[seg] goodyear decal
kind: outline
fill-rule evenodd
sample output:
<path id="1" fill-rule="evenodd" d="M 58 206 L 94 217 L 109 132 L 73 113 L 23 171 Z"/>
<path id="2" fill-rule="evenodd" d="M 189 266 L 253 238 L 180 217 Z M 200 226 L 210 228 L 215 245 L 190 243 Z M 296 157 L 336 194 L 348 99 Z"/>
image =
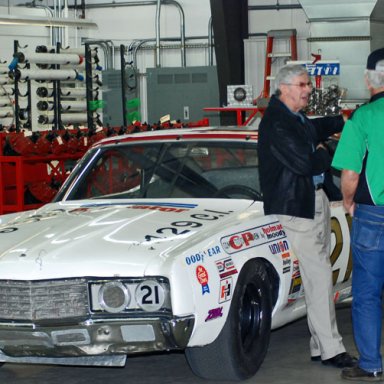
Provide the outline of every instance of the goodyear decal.
<path id="1" fill-rule="evenodd" d="M 221 253 L 221 248 L 217 245 L 216 245 L 200 252 L 187 256 L 185 259 L 186 264 L 189 265 L 199 262 L 204 262 L 204 260 L 206 256 L 211 257 Z"/>
<path id="2" fill-rule="evenodd" d="M 252 228 L 236 233 L 223 237 L 220 241 L 223 248 L 225 252 L 229 254 L 233 254 L 239 252 L 258 246 L 278 240 L 286 238 L 286 235 L 281 224 L 278 222 L 275 222 Z"/>

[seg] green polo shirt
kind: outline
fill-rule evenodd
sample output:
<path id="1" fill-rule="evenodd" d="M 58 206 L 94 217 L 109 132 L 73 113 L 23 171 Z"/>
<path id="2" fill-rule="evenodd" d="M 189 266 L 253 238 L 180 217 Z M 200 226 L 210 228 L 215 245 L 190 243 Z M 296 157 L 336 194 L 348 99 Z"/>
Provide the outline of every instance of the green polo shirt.
<path id="1" fill-rule="evenodd" d="M 384 93 L 380 93 L 372 97 L 369 103 L 359 107 L 345 125 L 333 159 L 332 166 L 337 169 L 342 169 L 351 170 L 360 174 L 360 178 L 366 178 L 359 181 L 359 185 L 358 189 L 364 189 L 366 194 L 368 193 L 371 200 L 375 205 L 384 205 Z M 367 153 L 366 166 L 364 163 L 364 159 Z M 362 184 L 367 184 L 363 188 Z M 367 201 L 357 201 L 363 203 Z"/>

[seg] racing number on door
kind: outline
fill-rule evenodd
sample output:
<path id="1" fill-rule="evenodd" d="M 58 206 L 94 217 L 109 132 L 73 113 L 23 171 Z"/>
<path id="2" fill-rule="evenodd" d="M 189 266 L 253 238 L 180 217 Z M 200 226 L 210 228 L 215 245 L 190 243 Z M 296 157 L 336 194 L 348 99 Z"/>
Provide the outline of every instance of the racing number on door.
<path id="1" fill-rule="evenodd" d="M 336 243 L 334 249 L 332 250 L 330 258 L 332 266 L 334 265 L 340 256 L 345 245 L 343 239 L 343 235 L 341 225 L 339 221 L 336 217 L 331 217 L 331 232 L 335 235 Z M 343 280 L 343 282 L 347 281 L 350 278 L 352 270 L 352 256 L 351 249 L 349 249 L 349 253 L 346 271 Z M 333 284 L 336 284 L 338 278 L 340 273 L 340 269 L 338 269 L 333 271 Z M 351 219 L 350 215 L 346 215 L 349 231 L 351 230 L 352 219 Z"/>

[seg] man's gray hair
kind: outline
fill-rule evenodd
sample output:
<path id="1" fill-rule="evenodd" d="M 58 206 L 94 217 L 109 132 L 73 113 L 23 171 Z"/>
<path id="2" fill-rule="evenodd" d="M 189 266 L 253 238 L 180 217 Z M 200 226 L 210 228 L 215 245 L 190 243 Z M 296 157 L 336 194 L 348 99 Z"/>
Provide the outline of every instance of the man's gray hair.
<path id="1" fill-rule="evenodd" d="M 380 60 L 382 61 L 377 62 L 375 70 L 365 70 L 365 74 L 367 77 L 367 79 L 370 84 L 373 88 L 379 88 L 384 87 L 384 60 Z"/>
<path id="2" fill-rule="evenodd" d="M 298 64 L 293 64 L 291 65 L 287 65 L 281 68 L 277 74 L 274 81 L 274 90 L 276 95 L 280 95 L 280 88 L 281 84 L 290 84 L 295 77 L 305 75 L 303 74 L 308 74 L 308 72 L 305 66 Z"/>

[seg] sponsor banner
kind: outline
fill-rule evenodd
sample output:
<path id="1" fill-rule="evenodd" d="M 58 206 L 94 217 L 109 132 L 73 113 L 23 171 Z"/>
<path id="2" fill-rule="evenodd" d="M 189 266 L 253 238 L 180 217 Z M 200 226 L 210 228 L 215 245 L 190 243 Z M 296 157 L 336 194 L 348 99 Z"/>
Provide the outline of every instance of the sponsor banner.
<path id="1" fill-rule="evenodd" d="M 229 254 L 233 254 L 239 252 L 264 244 L 276 241 L 287 237 L 280 222 L 274 222 L 268 224 L 252 228 L 221 238 L 220 242 L 225 252 Z"/>
<path id="2" fill-rule="evenodd" d="M 340 63 L 336 62 L 326 62 L 320 61 L 313 64 L 307 64 L 305 65 L 308 71 L 310 76 L 335 76 L 340 75 Z"/>

